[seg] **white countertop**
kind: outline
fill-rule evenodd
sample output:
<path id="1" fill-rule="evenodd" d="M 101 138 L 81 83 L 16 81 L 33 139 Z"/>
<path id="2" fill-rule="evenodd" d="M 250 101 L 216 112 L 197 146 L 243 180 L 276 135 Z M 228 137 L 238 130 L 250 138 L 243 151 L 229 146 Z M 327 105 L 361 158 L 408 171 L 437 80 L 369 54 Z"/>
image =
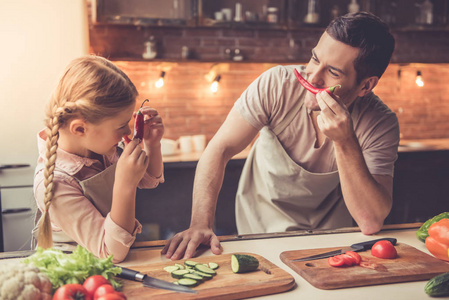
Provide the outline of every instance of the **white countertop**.
<path id="1" fill-rule="evenodd" d="M 253 299 L 315 299 L 337 300 L 360 299 L 367 300 L 390 299 L 395 300 L 432 299 L 424 293 L 424 287 L 427 281 L 420 281 L 350 288 L 331 290 L 322 290 L 314 287 L 281 261 L 280 255 L 283 251 L 306 249 L 335 247 L 342 246 L 383 237 L 390 237 L 397 238 L 398 242 L 407 244 L 429 254 L 424 244 L 417 239 L 415 233 L 417 229 L 408 229 L 404 230 L 394 230 L 382 231 L 374 236 L 366 236 L 359 232 L 318 235 L 314 235 L 247 240 L 222 242 L 223 253 L 246 252 L 254 253 L 262 256 L 289 273 L 294 277 L 296 284 L 292 290 L 282 293 L 257 297 Z M 167 261 L 165 257 L 160 255 L 160 248 L 155 249 L 141 248 L 132 250 L 126 261 L 119 265 L 127 267 L 144 263 Z M 200 256 L 214 255 L 208 250 Z"/>
<path id="2" fill-rule="evenodd" d="M 294 277 L 296 284 L 294 288 L 286 292 L 254 298 L 261 299 L 309 299 L 342 300 L 355 299 L 372 300 L 385 299 L 400 300 L 423 299 L 433 299 L 425 294 L 424 287 L 427 281 L 420 281 L 379 285 L 329 290 L 322 290 L 314 287 L 281 261 L 280 256 L 283 251 L 346 246 L 351 244 L 383 237 L 392 237 L 397 239 L 398 243 L 405 243 L 429 254 L 424 244 L 417 239 L 415 233 L 417 228 L 411 229 L 394 229 L 384 230 L 373 236 L 366 236 L 359 232 L 350 232 L 326 234 L 293 236 L 222 242 L 223 253 L 248 252 L 254 253 L 262 256 L 289 273 Z M 131 250 L 126 260 L 119 265 L 129 267 L 141 264 L 155 263 L 168 260 L 160 254 L 162 246 L 153 246 L 144 248 L 136 248 Z M 13 259 L 0 259 L 0 264 L 20 260 L 18 257 Z M 213 256 L 209 249 L 200 256 Z M 153 245 L 162 245 L 163 241 L 155 241 Z"/>

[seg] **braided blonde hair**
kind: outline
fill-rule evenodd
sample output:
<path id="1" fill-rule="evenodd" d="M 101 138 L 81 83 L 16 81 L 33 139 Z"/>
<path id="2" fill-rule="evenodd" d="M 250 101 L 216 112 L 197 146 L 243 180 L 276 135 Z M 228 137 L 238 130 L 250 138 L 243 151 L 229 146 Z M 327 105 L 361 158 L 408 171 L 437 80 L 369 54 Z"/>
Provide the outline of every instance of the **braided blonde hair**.
<path id="1" fill-rule="evenodd" d="M 49 211 L 53 197 L 54 186 L 53 182 L 56 158 L 56 152 L 58 147 L 59 129 L 63 127 L 71 120 L 75 118 L 81 118 L 90 123 L 97 124 L 107 117 L 114 116 L 134 103 L 138 93 L 135 86 L 124 72 L 107 59 L 97 56 L 84 56 L 74 60 L 69 64 L 50 99 L 46 112 L 46 117 L 45 121 L 47 138 L 46 143 L 46 161 L 44 171 L 44 183 L 45 187 L 44 198 L 44 210 L 39 222 L 38 246 L 45 248 L 52 247 L 52 232 Z"/>

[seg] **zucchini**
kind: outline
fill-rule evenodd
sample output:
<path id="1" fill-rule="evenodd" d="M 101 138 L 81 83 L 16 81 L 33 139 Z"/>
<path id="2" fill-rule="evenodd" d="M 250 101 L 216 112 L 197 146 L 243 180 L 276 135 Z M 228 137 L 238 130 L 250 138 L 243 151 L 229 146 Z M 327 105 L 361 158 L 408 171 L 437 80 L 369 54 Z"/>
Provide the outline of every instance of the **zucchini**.
<path id="1" fill-rule="evenodd" d="M 175 263 L 175 266 L 178 267 L 179 271 L 180 270 L 187 268 L 185 266 L 181 264 Z"/>
<path id="2" fill-rule="evenodd" d="M 195 269 L 198 271 L 208 274 L 212 275 L 216 275 L 216 272 L 208 267 L 202 264 L 197 264 L 196 266 L 195 264 Z"/>
<path id="3" fill-rule="evenodd" d="M 197 285 L 198 283 L 199 282 L 193 279 L 187 278 L 182 278 L 180 279 L 176 282 L 180 285 L 192 287 Z"/>
<path id="4" fill-rule="evenodd" d="M 425 289 L 426 294 L 430 295 L 431 296 L 449 296 L 449 272 L 435 276 L 426 283 L 424 290 Z"/>
<path id="5" fill-rule="evenodd" d="M 187 270 L 176 270 L 172 272 L 171 271 L 171 275 L 174 279 L 175 278 L 179 279 L 184 277 L 184 275 L 191 273 Z"/>
<path id="6" fill-rule="evenodd" d="M 218 269 L 219 265 L 218 264 L 213 262 L 209 262 L 208 265 L 209 268 L 213 270 L 214 270 Z"/>
<path id="7" fill-rule="evenodd" d="M 203 279 L 203 277 L 198 274 L 192 273 L 188 273 L 190 274 L 186 274 L 182 277 L 184 278 L 188 278 L 193 279 L 198 281 L 202 281 Z"/>
<path id="8" fill-rule="evenodd" d="M 212 274 L 208 274 L 197 270 L 193 272 L 195 273 L 193 274 L 198 274 L 198 275 L 203 277 L 204 280 L 207 280 L 212 278 L 213 276 Z"/>
<path id="9" fill-rule="evenodd" d="M 187 260 L 183 263 L 188 267 L 192 267 L 192 268 L 196 266 L 198 263 L 194 261 Z"/>
<path id="10" fill-rule="evenodd" d="M 241 273 L 253 271 L 257 269 L 259 265 L 259 263 L 258 259 L 253 256 L 249 255 L 241 254 L 235 254 L 231 256 L 231 268 L 234 273 Z"/>
<path id="11" fill-rule="evenodd" d="M 181 269 L 179 267 L 175 265 L 176 266 L 167 266 L 163 268 L 163 269 L 169 273 L 170 273 L 176 270 Z"/>

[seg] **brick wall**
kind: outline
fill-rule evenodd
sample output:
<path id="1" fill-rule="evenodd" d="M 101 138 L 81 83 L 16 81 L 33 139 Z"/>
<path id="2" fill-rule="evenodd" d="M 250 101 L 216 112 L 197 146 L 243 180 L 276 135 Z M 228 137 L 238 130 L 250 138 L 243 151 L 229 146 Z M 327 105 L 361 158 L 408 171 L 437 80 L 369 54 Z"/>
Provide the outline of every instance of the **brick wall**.
<path id="1" fill-rule="evenodd" d="M 164 120 L 166 131 L 165 137 L 175 139 L 182 135 L 205 134 L 209 141 L 226 117 L 234 102 L 251 82 L 265 70 L 277 64 L 251 63 L 224 63 L 220 64 L 201 62 L 181 62 L 175 63 L 132 61 L 115 61 L 115 63 L 127 73 L 138 88 L 140 95 L 138 100 L 150 99 L 151 106 L 157 108 Z M 391 64 L 383 76 L 375 91 L 388 106 L 397 113 L 400 124 L 402 138 L 407 139 L 438 138 L 449 138 L 449 64 L 412 64 Z M 220 72 L 222 76 L 218 92 L 214 94 L 210 90 L 210 83 L 205 77 L 212 69 Z M 159 89 L 154 86 L 162 69 L 166 70 L 165 85 Z M 422 73 L 425 85 L 419 88 L 415 83 L 416 74 L 419 69 Z"/>

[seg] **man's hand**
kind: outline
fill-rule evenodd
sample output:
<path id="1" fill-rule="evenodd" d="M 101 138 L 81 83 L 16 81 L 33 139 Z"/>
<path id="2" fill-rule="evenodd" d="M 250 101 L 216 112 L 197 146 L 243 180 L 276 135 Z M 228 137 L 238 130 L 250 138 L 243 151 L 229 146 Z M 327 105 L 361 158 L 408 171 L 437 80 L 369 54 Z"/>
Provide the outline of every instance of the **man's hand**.
<path id="1" fill-rule="evenodd" d="M 339 99 L 336 95 L 332 96 L 326 92 L 321 92 L 316 95 L 317 102 L 320 107 L 321 111 L 317 118 L 317 123 L 321 132 L 334 142 L 338 143 L 342 143 L 354 137 L 354 130 L 351 115 L 346 107 Z"/>
<path id="2" fill-rule="evenodd" d="M 166 257 L 173 260 L 176 260 L 184 258 L 185 259 L 193 257 L 199 245 L 201 244 L 210 246 L 212 253 L 217 254 L 215 255 L 221 254 L 222 250 L 218 238 L 211 229 L 207 228 L 199 228 L 191 227 L 189 229 L 179 233 L 169 240 L 161 252 L 162 254 L 166 254 Z"/>

